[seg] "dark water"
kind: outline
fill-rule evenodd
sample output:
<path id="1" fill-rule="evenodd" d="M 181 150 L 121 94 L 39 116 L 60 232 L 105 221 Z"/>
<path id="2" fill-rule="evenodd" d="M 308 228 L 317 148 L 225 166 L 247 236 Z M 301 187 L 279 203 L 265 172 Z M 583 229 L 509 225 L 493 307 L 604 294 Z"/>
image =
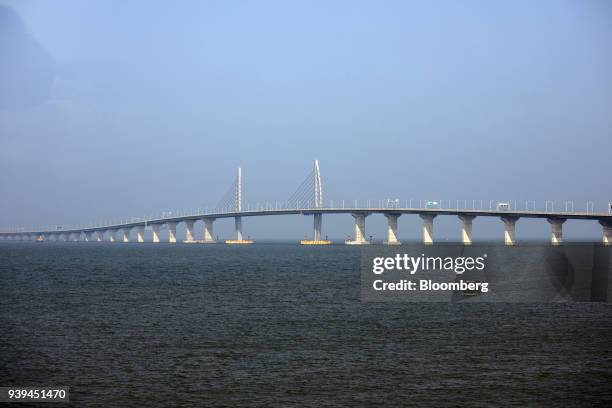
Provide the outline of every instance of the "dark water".
<path id="1" fill-rule="evenodd" d="M 612 404 L 612 306 L 603 303 L 523 304 L 360 303 L 359 249 L 341 246 L 314 248 L 278 244 L 235 247 L 221 245 L 0 243 L 0 386 L 30 386 L 70 385 L 72 406 L 119 407 L 172 406 L 489 406 L 587 406 Z"/>

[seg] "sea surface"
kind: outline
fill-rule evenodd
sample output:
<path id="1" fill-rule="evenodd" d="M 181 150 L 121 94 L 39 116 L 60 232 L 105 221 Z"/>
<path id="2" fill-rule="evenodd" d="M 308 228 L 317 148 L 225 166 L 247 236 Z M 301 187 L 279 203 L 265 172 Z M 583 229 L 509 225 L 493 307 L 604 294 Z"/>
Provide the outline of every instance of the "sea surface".
<path id="1" fill-rule="evenodd" d="M 249 246 L 167 244 L 33 243 L 0 243 L 0 386 L 70 386 L 71 407 L 265 407 L 544 406 L 612 406 L 612 305 L 598 302 L 539 303 L 363 303 L 360 299 L 359 248 L 343 246 L 307 247 L 291 244 L 256 244 Z"/>

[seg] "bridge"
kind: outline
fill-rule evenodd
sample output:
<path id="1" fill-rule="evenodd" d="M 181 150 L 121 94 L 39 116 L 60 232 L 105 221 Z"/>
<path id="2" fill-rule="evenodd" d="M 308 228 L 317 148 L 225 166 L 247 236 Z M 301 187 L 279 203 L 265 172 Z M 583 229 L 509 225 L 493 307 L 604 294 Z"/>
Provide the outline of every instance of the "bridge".
<path id="1" fill-rule="evenodd" d="M 466 245 L 472 244 L 472 223 L 475 217 L 497 217 L 504 223 L 504 241 L 506 245 L 516 245 L 516 223 L 521 218 L 539 218 L 547 220 L 551 226 L 550 244 L 557 245 L 563 243 L 563 225 L 566 220 L 573 219 L 599 222 L 603 229 L 603 245 L 612 245 L 612 213 L 608 212 L 594 212 L 588 203 L 586 212 L 573 211 L 573 206 L 566 206 L 565 211 L 556 211 L 547 203 L 546 210 L 529 209 L 519 210 L 507 203 L 493 205 L 491 200 L 488 209 L 477 208 L 474 200 L 471 208 L 460 208 L 459 199 L 455 208 L 445 207 L 440 202 L 420 200 L 417 207 L 406 201 L 402 207 L 399 200 L 380 200 L 377 206 L 371 206 L 369 200 L 365 206 L 359 206 L 357 201 L 350 203 L 330 201 L 328 206 L 324 205 L 322 184 L 319 163 L 315 160 L 314 169 L 289 199 L 283 202 L 244 209 L 242 202 L 242 173 L 240 167 L 233 183 L 213 210 L 199 210 L 194 213 L 179 215 L 166 214 L 148 219 L 134 219 L 123 222 L 75 228 L 37 229 L 0 232 L 0 240 L 75 241 L 102 242 L 106 240 L 110 242 L 130 242 L 132 229 L 136 231 L 136 242 L 145 242 L 145 229 L 150 228 L 152 232 L 152 242 L 157 243 L 161 242 L 160 230 L 167 227 L 169 244 L 178 242 L 176 228 L 179 223 L 185 223 L 186 231 L 184 242 L 209 244 L 216 243 L 213 232 L 214 220 L 233 217 L 235 224 L 235 239 L 224 241 L 228 244 L 249 244 L 254 241 L 244 239 L 242 219 L 246 217 L 294 215 L 312 216 L 314 227 L 313 240 L 303 240 L 302 244 L 321 245 L 332 243 L 322 237 L 323 215 L 351 214 L 355 220 L 354 237 L 344 243 L 351 245 L 364 245 L 372 243 L 366 238 L 366 218 L 372 214 L 384 214 L 388 222 L 386 245 L 398 245 L 398 218 L 403 215 L 418 215 L 423 221 L 423 244 L 434 244 L 434 219 L 438 216 L 457 216 L 461 223 L 461 242 Z M 195 225 L 200 222 L 204 224 L 203 240 L 195 240 Z M 121 230 L 121 237 L 116 237 Z"/>

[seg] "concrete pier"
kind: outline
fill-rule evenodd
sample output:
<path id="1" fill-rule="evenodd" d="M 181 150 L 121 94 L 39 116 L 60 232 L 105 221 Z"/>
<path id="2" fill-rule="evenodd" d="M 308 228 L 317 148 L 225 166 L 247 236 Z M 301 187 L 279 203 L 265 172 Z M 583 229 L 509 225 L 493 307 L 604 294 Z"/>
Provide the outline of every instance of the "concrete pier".
<path id="1" fill-rule="evenodd" d="M 137 226 L 135 227 L 137 234 L 137 242 L 142 243 L 144 243 L 145 239 L 144 240 L 145 227 L 141 225 L 142 226 Z"/>
<path id="2" fill-rule="evenodd" d="M 236 237 L 236 241 L 243 241 L 242 226 L 242 217 L 235 217 L 235 225 Z"/>
<path id="3" fill-rule="evenodd" d="M 470 245 L 473 243 L 472 236 L 472 224 L 475 216 L 471 215 L 460 215 L 457 217 L 461 220 L 462 224 L 461 236 L 463 245 Z"/>
<path id="4" fill-rule="evenodd" d="M 321 241 L 322 231 L 322 214 L 320 213 L 315 213 L 314 216 L 314 229 L 313 240 L 316 241 Z"/>
<path id="5" fill-rule="evenodd" d="M 242 217 L 235 217 L 235 221 L 236 239 L 234 240 L 226 240 L 225 243 L 228 244 L 236 244 L 240 245 L 245 244 L 252 244 L 253 242 L 252 240 L 248 239 L 245 240 L 243 237 L 242 226 Z"/>
<path id="6" fill-rule="evenodd" d="M 117 230 L 115 229 L 109 229 L 108 232 L 109 238 L 109 242 L 116 242 L 116 234 Z"/>
<path id="7" fill-rule="evenodd" d="M 563 242 L 562 235 L 562 229 L 563 223 L 567 220 L 563 218 L 548 218 L 547 220 L 551 225 L 552 232 L 551 235 L 551 245 L 559 245 Z"/>
<path id="8" fill-rule="evenodd" d="M 516 222 L 520 217 L 506 216 L 502 216 L 501 219 L 505 226 L 504 237 L 504 241 L 506 245 L 516 245 L 515 234 L 515 226 Z"/>
<path id="9" fill-rule="evenodd" d="M 612 245 L 612 221 L 605 221 L 601 220 L 598 222 L 602 225 L 603 229 L 603 244 L 607 246 L 608 246 Z"/>
<path id="10" fill-rule="evenodd" d="M 398 239 L 398 219 L 401 214 L 393 213 L 387 213 L 383 215 L 387 218 L 388 226 L 388 235 L 387 239 L 386 244 L 391 245 L 398 245 L 402 243 Z"/>
<path id="11" fill-rule="evenodd" d="M 423 243 L 427 245 L 433 244 L 433 221 L 436 216 L 435 214 L 419 214 L 419 215 L 423 221 Z"/>
<path id="12" fill-rule="evenodd" d="M 185 242 L 194 242 L 195 240 L 194 228 L 195 220 L 187 220 L 185 221 L 186 227 L 186 237 Z"/>
<path id="13" fill-rule="evenodd" d="M 205 218 L 204 221 L 204 243 L 215 243 L 213 232 L 213 224 L 215 219 L 213 218 Z"/>
<path id="14" fill-rule="evenodd" d="M 103 239 L 102 234 L 103 236 L 103 232 L 101 231 L 95 231 L 94 234 L 94 240 L 97 242 L 101 242 Z"/>
<path id="15" fill-rule="evenodd" d="M 122 240 L 124 243 L 128 243 L 130 238 L 131 227 L 125 227 L 123 228 L 122 229 Z"/>
<path id="16" fill-rule="evenodd" d="M 346 242 L 346 244 L 353 245 L 362 245 L 371 243 L 366 239 L 365 219 L 370 214 L 362 213 L 353 213 L 352 215 L 355 220 L 355 235 L 354 240 L 350 241 L 350 240 Z"/>
<path id="17" fill-rule="evenodd" d="M 161 242 L 160 241 L 160 229 L 161 225 L 159 224 L 151 224 L 152 230 L 152 242 L 157 243 Z"/>
<path id="18" fill-rule="evenodd" d="M 177 242 L 176 235 L 176 227 L 177 223 L 175 222 L 169 222 L 167 223 L 168 231 L 168 242 L 171 243 L 175 243 Z"/>

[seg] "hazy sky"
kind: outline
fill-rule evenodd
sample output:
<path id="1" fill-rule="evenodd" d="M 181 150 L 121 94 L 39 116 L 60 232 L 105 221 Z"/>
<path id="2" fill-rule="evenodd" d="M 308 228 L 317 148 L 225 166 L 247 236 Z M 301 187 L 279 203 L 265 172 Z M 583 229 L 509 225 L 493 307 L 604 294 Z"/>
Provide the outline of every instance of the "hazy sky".
<path id="1" fill-rule="evenodd" d="M 179 1 L 0 1 L 0 227 L 77 224 L 214 205 L 226 191 L 238 166 L 243 167 L 246 202 L 286 200 L 311 170 L 313 158 L 320 159 L 326 200 L 395 198 L 488 200 L 535 200 L 540 208 L 546 200 L 572 200 L 577 211 L 593 200 L 600 211 L 612 198 L 612 4 L 608 1 L 318 1 Z M 245 232 L 255 238 L 299 238 L 311 233 L 311 218 L 297 217 L 245 219 Z M 352 233 L 352 216 L 324 217 L 325 233 L 338 238 Z M 550 226 L 543 220 L 521 220 L 517 226 L 517 237 L 548 237 Z M 476 219 L 473 235 L 502 237 L 503 224 L 498 219 Z M 567 222 L 565 235 L 601 237 L 601 228 L 596 223 Z M 459 221 L 454 217 L 437 217 L 436 236 L 459 238 Z M 400 237 L 419 237 L 421 222 L 415 215 L 400 218 Z M 384 238 L 385 218 L 368 217 L 368 234 Z M 229 220 L 215 224 L 219 236 L 229 236 L 232 224 Z"/>

